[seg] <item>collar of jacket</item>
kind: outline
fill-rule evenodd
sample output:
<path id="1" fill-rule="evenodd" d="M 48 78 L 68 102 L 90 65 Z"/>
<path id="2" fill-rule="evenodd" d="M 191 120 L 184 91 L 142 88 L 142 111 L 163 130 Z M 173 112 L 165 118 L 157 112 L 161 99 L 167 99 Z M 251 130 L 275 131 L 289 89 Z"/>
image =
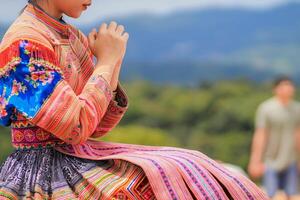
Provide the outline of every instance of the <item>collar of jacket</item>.
<path id="1" fill-rule="evenodd" d="M 29 2 L 27 5 L 27 6 L 24 11 L 25 12 L 31 15 L 39 20 L 48 26 L 52 28 L 56 31 L 63 35 L 68 36 L 69 36 L 70 30 L 69 32 L 70 25 L 68 24 L 62 19 L 59 20 L 51 16 L 47 13 L 40 7 L 39 6 Z"/>

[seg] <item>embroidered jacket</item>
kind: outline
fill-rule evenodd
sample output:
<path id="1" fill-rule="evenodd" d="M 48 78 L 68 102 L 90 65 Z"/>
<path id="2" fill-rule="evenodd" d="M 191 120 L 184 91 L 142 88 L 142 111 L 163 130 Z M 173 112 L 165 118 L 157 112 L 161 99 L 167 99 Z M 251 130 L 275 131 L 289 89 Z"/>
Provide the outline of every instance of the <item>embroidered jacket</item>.
<path id="1" fill-rule="evenodd" d="M 81 31 L 70 25 L 53 18 L 29 3 L 25 10 L 10 27 L 3 39 L 0 46 L 0 125 L 11 126 L 12 130 L 12 142 L 15 147 L 19 148 L 42 147 L 47 145 L 72 144 L 82 144 L 88 139 L 100 137 L 114 128 L 119 122 L 128 108 L 128 98 L 119 81 L 115 98 L 114 99 L 109 86 L 105 79 L 94 71 L 93 56 L 88 46 L 87 38 Z"/>

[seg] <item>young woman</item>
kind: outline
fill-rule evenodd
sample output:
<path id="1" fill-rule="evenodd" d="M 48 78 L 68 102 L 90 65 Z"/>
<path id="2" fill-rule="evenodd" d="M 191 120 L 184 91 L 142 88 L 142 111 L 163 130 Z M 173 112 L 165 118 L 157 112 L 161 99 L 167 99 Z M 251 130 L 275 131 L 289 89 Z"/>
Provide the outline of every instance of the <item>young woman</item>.
<path id="1" fill-rule="evenodd" d="M 103 23 L 98 30 L 93 30 L 87 38 L 79 30 L 65 22 L 62 18 L 63 14 L 76 18 L 91 4 L 91 0 L 37 0 L 28 2 L 27 7 L 7 31 L 1 43 L 0 50 L 0 121 L 2 125 L 11 127 L 13 145 L 16 149 L 0 167 L 0 199 L 157 199 L 161 200 L 176 199 L 241 199 L 267 199 L 264 193 L 253 183 L 243 176 L 227 170 L 218 163 L 197 151 L 166 147 L 158 147 L 101 142 L 96 140 L 114 128 L 122 118 L 128 107 L 128 98 L 118 79 L 129 36 L 122 25 L 112 22 L 108 24 Z M 97 57 L 97 62 L 93 64 L 93 56 Z"/>

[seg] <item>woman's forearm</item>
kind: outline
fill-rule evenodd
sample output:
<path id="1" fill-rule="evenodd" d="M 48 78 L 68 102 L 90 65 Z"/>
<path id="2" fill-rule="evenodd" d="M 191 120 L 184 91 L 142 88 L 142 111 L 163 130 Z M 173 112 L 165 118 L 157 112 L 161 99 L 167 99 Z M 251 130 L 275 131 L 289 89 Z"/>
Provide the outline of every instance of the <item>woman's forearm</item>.
<path id="1" fill-rule="evenodd" d="M 121 67 L 123 61 L 121 58 L 116 65 L 114 69 L 113 75 L 111 81 L 111 85 L 114 91 L 115 89 L 116 91 L 118 84 L 119 80 L 119 76 Z"/>

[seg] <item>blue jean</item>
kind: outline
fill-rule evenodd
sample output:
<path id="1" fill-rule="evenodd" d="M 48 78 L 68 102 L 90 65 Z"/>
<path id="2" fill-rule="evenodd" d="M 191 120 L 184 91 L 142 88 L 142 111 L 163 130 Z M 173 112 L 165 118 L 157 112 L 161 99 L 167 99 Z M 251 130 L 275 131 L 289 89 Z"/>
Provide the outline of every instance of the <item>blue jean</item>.
<path id="1" fill-rule="evenodd" d="M 288 168 L 284 170 L 279 172 L 269 167 L 267 167 L 263 177 L 263 184 L 269 197 L 274 197 L 276 193 L 279 189 L 283 189 L 288 196 L 292 196 L 297 194 L 298 190 L 298 171 L 297 164 L 293 162 Z"/>

